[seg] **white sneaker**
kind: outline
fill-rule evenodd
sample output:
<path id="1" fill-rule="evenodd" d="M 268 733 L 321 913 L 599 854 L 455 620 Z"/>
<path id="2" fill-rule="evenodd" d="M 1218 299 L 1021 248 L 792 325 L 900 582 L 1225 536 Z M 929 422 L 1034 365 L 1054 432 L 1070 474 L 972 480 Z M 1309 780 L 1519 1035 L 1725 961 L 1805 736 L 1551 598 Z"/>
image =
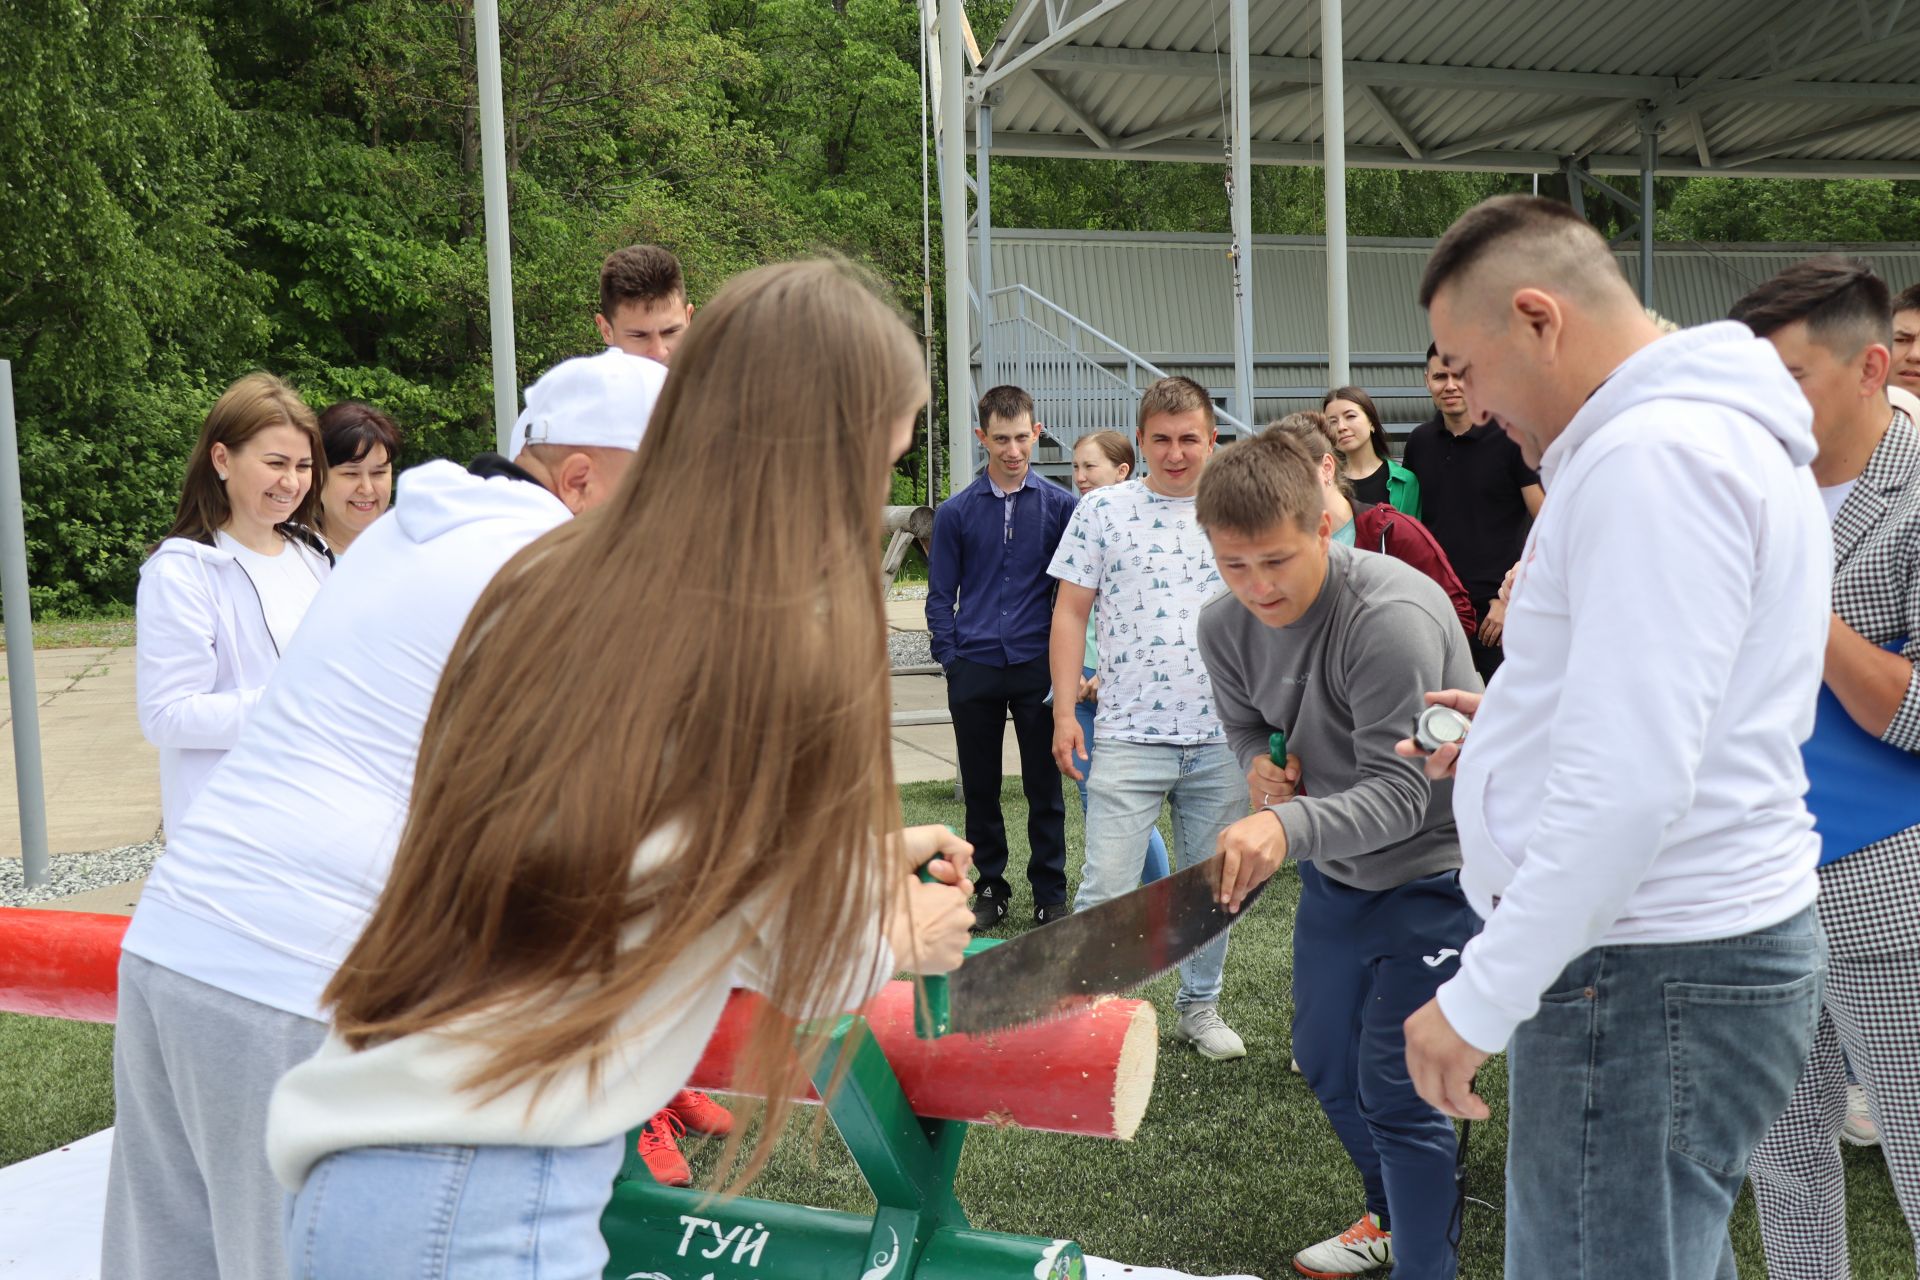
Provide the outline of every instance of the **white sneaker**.
<path id="1" fill-rule="evenodd" d="M 1847 1113 L 1841 1136 L 1847 1143 L 1857 1146 L 1877 1146 L 1880 1140 L 1864 1087 L 1857 1084 L 1848 1084 L 1847 1089 Z"/>
<path id="2" fill-rule="evenodd" d="M 1293 1258 L 1294 1268 L 1299 1274 L 1321 1280 L 1338 1280 L 1342 1277 L 1361 1275 L 1392 1266 L 1393 1260 L 1390 1232 L 1381 1230 L 1371 1214 L 1366 1214 L 1345 1232 L 1300 1251 Z"/>
<path id="3" fill-rule="evenodd" d="M 1214 1060 L 1229 1060 L 1245 1057 L 1246 1050 L 1243 1040 L 1224 1020 L 1213 1003 L 1195 1005 L 1182 1012 L 1176 1024 L 1175 1034 L 1179 1039 L 1192 1043 L 1202 1056 Z"/>

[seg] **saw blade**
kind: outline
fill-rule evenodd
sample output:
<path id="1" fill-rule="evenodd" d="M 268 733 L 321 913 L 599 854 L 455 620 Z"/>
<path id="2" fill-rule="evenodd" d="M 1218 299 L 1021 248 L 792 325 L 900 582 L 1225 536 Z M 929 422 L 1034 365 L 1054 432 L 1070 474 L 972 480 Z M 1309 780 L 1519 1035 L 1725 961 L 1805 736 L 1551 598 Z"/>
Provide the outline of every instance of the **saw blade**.
<path id="1" fill-rule="evenodd" d="M 1202 863 L 973 955 L 948 977 L 948 1031 L 975 1035 L 1061 1016 L 1102 998 L 1129 990 L 1170 969 L 1235 924 L 1264 890 L 1265 882 L 1251 889 L 1236 915 L 1217 904 L 1220 857 L 1216 855 Z"/>

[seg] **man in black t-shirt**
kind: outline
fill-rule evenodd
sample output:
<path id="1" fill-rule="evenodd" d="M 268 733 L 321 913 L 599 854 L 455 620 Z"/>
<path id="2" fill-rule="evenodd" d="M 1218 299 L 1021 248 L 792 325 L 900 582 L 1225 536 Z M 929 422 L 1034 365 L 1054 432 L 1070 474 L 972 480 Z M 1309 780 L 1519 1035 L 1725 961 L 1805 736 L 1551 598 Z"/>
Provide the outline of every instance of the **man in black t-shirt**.
<path id="1" fill-rule="evenodd" d="M 1526 465 L 1519 448 L 1496 423 L 1471 424 L 1458 375 L 1446 367 L 1431 344 L 1427 354 L 1427 385 L 1437 412 L 1409 435 L 1402 462 L 1420 481 L 1421 519 L 1440 544 L 1474 604 L 1482 623 L 1471 644 L 1473 662 L 1483 679 L 1490 679 L 1503 658 L 1500 646 L 1506 606 L 1497 597 L 1504 576 L 1520 556 L 1532 519 L 1541 507 L 1543 492 L 1537 472 Z"/>

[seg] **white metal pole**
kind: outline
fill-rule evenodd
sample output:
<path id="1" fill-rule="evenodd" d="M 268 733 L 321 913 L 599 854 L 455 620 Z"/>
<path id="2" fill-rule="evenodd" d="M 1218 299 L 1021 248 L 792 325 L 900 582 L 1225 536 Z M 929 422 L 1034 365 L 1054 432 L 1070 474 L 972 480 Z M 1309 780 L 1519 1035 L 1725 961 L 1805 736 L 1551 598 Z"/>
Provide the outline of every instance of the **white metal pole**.
<path id="1" fill-rule="evenodd" d="M 1324 140 L 1325 158 L 1327 285 L 1327 316 L 1330 387 L 1351 383 L 1347 269 L 1347 237 L 1346 233 L 1343 42 L 1340 0 L 1321 0 Z"/>
<path id="2" fill-rule="evenodd" d="M 980 347 L 983 385 L 990 388 L 1000 382 L 993 336 L 991 209 L 991 164 L 993 107 L 984 99 L 978 106 L 976 134 L 976 216 L 978 255 L 977 289 L 980 297 L 981 321 Z"/>
<path id="3" fill-rule="evenodd" d="M 939 52 L 941 69 L 939 127 L 942 137 L 940 160 L 942 179 L 941 199 L 946 298 L 947 416 L 950 490 L 956 493 L 971 481 L 971 389 L 965 173 L 965 48 L 960 0 L 943 0 L 940 7 Z"/>
<path id="4" fill-rule="evenodd" d="M 486 245 L 497 451 L 506 453 L 513 424 L 518 415 L 519 391 L 515 350 L 500 53 L 498 0 L 475 0 L 475 15 Z"/>
<path id="5" fill-rule="evenodd" d="M 0 605 L 3 609 L 24 882 L 29 888 L 46 883 L 50 875 L 49 853 L 36 686 L 33 659 L 33 639 L 17 434 L 10 361 L 0 359 Z"/>
<path id="6" fill-rule="evenodd" d="M 1254 270 L 1250 180 L 1250 86 L 1249 82 L 1250 30 L 1247 0 L 1232 0 L 1230 27 L 1232 67 L 1232 142 L 1230 210 L 1234 248 L 1235 413 L 1250 431 L 1256 426 L 1253 398 L 1254 309 L 1253 304 Z"/>
<path id="7" fill-rule="evenodd" d="M 933 291 L 931 279 L 929 100 L 931 85 L 928 57 L 928 36 L 933 14 L 926 0 L 919 3 L 921 97 L 920 101 L 922 142 L 923 286 L 922 298 L 925 372 L 927 395 L 923 477 L 925 502 L 931 506 L 935 501 L 936 481 L 933 443 L 936 409 L 934 403 L 933 326 Z"/>

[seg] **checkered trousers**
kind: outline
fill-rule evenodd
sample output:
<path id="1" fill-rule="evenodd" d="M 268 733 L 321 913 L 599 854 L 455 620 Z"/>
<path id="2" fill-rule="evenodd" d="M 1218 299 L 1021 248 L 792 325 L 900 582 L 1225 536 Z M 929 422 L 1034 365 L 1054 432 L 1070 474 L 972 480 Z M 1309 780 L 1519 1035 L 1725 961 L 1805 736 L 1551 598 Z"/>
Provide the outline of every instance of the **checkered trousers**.
<path id="1" fill-rule="evenodd" d="M 1867 1093 L 1898 1199 L 1909 1225 L 1920 1224 L 1920 939 L 1920 828 L 1915 826 L 1821 869 L 1820 915 L 1829 935 L 1830 952 L 1824 1004 L 1809 1059 L 1787 1109 L 1752 1155 L 1749 1167 L 1770 1280 L 1846 1280 L 1848 1276 L 1844 1182 L 1838 1136 L 1846 1115 L 1846 1067 L 1849 1060 Z"/>

